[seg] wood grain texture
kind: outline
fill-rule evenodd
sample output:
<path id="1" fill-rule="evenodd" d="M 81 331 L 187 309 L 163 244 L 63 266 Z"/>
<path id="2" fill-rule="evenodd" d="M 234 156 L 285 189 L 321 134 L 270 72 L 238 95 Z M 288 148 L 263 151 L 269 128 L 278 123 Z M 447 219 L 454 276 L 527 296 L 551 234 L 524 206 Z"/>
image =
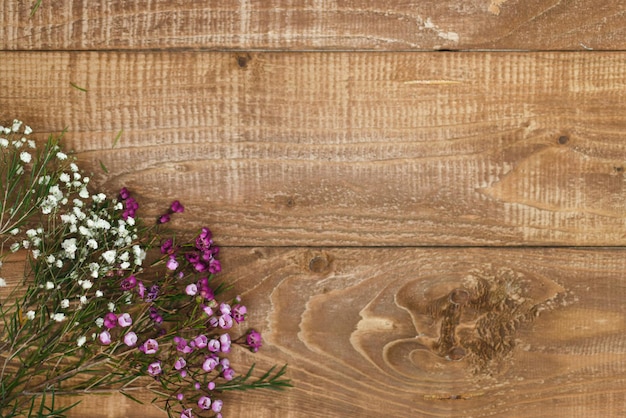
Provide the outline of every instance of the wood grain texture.
<path id="1" fill-rule="evenodd" d="M 1 54 L 0 105 L 4 118 L 20 117 L 42 134 L 69 127 L 66 144 L 94 174 L 95 183 L 111 192 L 124 185 L 136 190 L 151 217 L 176 197 L 184 201 L 191 213 L 208 215 L 190 220 L 189 229 L 211 221 L 224 245 L 303 246 L 542 245 L 621 245 L 625 242 L 624 223 L 626 144 L 624 137 L 626 122 L 626 53 L 401 53 L 175 53 L 64 53 L 6 52 Z M 115 137 L 123 130 L 118 146 L 111 148 Z"/>
<path id="2" fill-rule="evenodd" d="M 225 413 L 231 417 L 394 417 L 619 417 L 626 413 L 626 287 L 624 250 L 614 249 L 448 249 L 374 248 L 251 248 L 225 248 L 220 255 L 225 268 L 221 278 L 232 283 L 250 309 L 250 325 L 264 332 L 265 347 L 255 355 L 238 351 L 233 354 L 240 369 L 255 360 L 260 366 L 289 363 L 289 374 L 296 386 L 283 396 L 261 391 L 225 395 Z M 72 416 L 122 418 L 163 416 L 151 406 L 136 406 L 125 400 L 88 396 Z"/>
<path id="3" fill-rule="evenodd" d="M 625 49 L 626 45 L 625 9 L 622 0 L 581 0 L 563 1 L 553 0 L 509 0 L 381 1 L 332 0 L 295 2 L 290 0 L 240 1 L 196 0 L 183 2 L 142 0 L 138 1 L 111 0 L 96 5 L 86 0 L 45 0 L 33 18 L 29 17 L 33 1 L 5 1 L 0 4 L 0 49 L 55 50 L 151 49 L 194 48 L 251 50 L 417 50 L 458 49 L 601 50 Z"/>

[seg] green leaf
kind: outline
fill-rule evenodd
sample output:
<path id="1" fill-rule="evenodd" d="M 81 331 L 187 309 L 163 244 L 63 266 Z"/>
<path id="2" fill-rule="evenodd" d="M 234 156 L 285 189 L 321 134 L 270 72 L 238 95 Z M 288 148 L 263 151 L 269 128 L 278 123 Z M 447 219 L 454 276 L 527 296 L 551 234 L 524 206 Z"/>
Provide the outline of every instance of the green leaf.
<path id="1" fill-rule="evenodd" d="M 83 92 L 87 92 L 87 89 L 84 88 L 79 86 L 72 82 L 70 82 L 70 85 L 76 89 Z"/>
<path id="2" fill-rule="evenodd" d="M 121 129 L 116 136 L 113 142 L 112 147 L 113 149 L 116 146 L 119 140 L 120 139 L 123 132 L 123 129 Z"/>
<path id="3" fill-rule="evenodd" d="M 104 163 L 100 160 L 98 160 L 101 168 L 104 172 L 108 174 L 109 172 L 107 168 Z"/>

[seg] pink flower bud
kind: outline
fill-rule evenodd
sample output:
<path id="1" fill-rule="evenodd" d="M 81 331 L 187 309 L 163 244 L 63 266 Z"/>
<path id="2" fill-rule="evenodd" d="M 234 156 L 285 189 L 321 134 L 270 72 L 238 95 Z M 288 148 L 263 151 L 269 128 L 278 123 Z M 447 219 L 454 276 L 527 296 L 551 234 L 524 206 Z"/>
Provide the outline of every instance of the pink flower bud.
<path id="1" fill-rule="evenodd" d="M 109 345 L 111 342 L 111 336 L 109 332 L 107 331 L 102 331 L 99 335 L 99 340 L 102 344 L 107 345 Z"/>
<path id="2" fill-rule="evenodd" d="M 121 315 L 120 315 L 117 320 L 119 325 L 122 327 L 127 327 L 131 325 L 132 325 L 132 318 L 129 313 L 125 313 Z"/>
<path id="3" fill-rule="evenodd" d="M 130 347 L 135 346 L 135 345 L 137 342 L 137 335 L 133 332 L 129 332 L 124 336 L 123 340 L 126 345 Z"/>

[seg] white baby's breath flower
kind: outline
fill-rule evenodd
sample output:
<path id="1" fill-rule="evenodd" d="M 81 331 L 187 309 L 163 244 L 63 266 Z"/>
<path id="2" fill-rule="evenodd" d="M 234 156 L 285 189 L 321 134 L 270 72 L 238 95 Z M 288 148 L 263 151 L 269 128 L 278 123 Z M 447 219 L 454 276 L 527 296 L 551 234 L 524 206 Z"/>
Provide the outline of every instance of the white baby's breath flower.
<path id="1" fill-rule="evenodd" d="M 91 288 L 93 285 L 93 284 L 90 280 L 86 280 L 81 284 L 82 288 L 86 290 Z"/>
<path id="2" fill-rule="evenodd" d="M 26 125 L 25 124 L 24 133 L 26 135 L 30 135 L 32 132 L 32 130 L 30 126 Z"/>
<path id="3" fill-rule="evenodd" d="M 112 264 L 115 262 L 116 254 L 116 250 L 108 250 L 102 254 L 102 256 L 108 264 Z"/>
<path id="4" fill-rule="evenodd" d="M 96 324 L 99 328 L 103 326 L 104 322 L 104 319 L 102 318 L 97 318 L 95 321 Z"/>
<path id="5" fill-rule="evenodd" d="M 93 262 L 89 264 L 89 269 L 91 273 L 91 277 L 96 278 L 98 278 L 99 274 L 99 270 L 100 268 L 99 264 Z"/>
<path id="6" fill-rule="evenodd" d="M 30 163 L 30 162 L 32 158 L 31 154 L 25 151 L 24 151 L 20 153 L 20 160 L 25 163 Z"/>
<path id="7" fill-rule="evenodd" d="M 54 255 L 51 254 L 47 256 L 46 259 L 45 259 L 48 264 L 53 264 L 55 262 L 55 258 Z"/>
<path id="8" fill-rule="evenodd" d="M 99 290 L 98 289 L 95 293 L 96 298 L 97 297 L 101 297 L 103 296 L 103 292 Z"/>
<path id="9" fill-rule="evenodd" d="M 79 196 L 84 199 L 90 198 L 89 197 L 89 193 L 87 189 L 86 188 L 82 188 L 79 193 Z"/>
<path id="10" fill-rule="evenodd" d="M 108 306 L 108 310 L 111 312 L 115 311 L 115 304 L 113 302 L 109 302 L 107 308 Z"/>
<path id="11" fill-rule="evenodd" d="M 135 225 L 135 219 L 132 217 L 128 217 L 126 221 L 128 225 L 133 226 Z"/>
<path id="12" fill-rule="evenodd" d="M 124 270 L 129 268 L 130 267 L 130 263 L 128 262 L 123 262 L 120 264 L 120 268 Z"/>
<path id="13" fill-rule="evenodd" d="M 5 148 L 9 145 L 9 141 L 5 138 L 0 138 L 0 146 L 1 146 Z"/>
<path id="14" fill-rule="evenodd" d="M 88 300 L 86 296 L 85 295 L 81 295 L 83 296 L 80 296 L 79 300 L 82 305 L 84 305 L 88 303 Z"/>
<path id="15" fill-rule="evenodd" d="M 60 151 L 58 153 L 57 151 L 56 157 L 60 160 L 65 160 L 67 159 L 67 155 L 64 153 Z"/>
<path id="16" fill-rule="evenodd" d="M 134 245 L 132 248 L 135 259 L 135 261 L 134 259 L 136 265 L 141 265 L 146 256 L 146 252 L 138 245 Z"/>
<path id="17" fill-rule="evenodd" d="M 30 309 L 27 313 L 26 311 L 26 318 L 30 320 L 33 320 L 35 317 L 35 311 L 31 310 Z"/>
<path id="18" fill-rule="evenodd" d="M 86 227 L 81 225 L 78 229 L 80 234 L 84 236 L 89 237 L 93 236 L 92 232 Z"/>
<path id="19" fill-rule="evenodd" d="M 88 240 L 86 244 L 89 248 L 96 249 L 98 248 L 98 244 L 97 241 L 92 238 Z"/>
<path id="20" fill-rule="evenodd" d="M 60 306 L 64 309 L 69 307 L 69 300 L 67 299 L 63 299 L 61 302 Z"/>
<path id="21" fill-rule="evenodd" d="M 16 242 L 16 243 L 11 244 L 10 249 L 13 252 L 17 252 L 19 250 L 20 246 L 20 244 Z"/>
<path id="22" fill-rule="evenodd" d="M 66 257 L 73 259 L 75 258 L 75 254 L 77 250 L 76 242 L 76 238 L 71 238 L 64 240 L 62 244 L 61 245 L 65 252 Z"/>
<path id="23" fill-rule="evenodd" d="M 6 287 L 7 285 L 6 281 L 5 279 L 0 277 L 0 287 Z"/>
<path id="24" fill-rule="evenodd" d="M 86 337 L 84 336 L 80 336 L 77 340 L 77 346 L 80 347 L 84 345 L 86 341 Z"/>
<path id="25" fill-rule="evenodd" d="M 46 284 L 46 288 L 47 290 L 51 290 L 55 287 L 53 282 L 49 281 L 47 281 Z"/>
<path id="26" fill-rule="evenodd" d="M 59 180 L 62 182 L 67 183 L 71 181 L 70 175 L 64 172 L 59 176 Z"/>
<path id="27" fill-rule="evenodd" d="M 41 251 L 38 249 L 33 249 L 31 253 L 33 259 L 38 259 L 39 255 L 40 257 Z"/>
<path id="28" fill-rule="evenodd" d="M 59 268 L 63 267 L 63 261 L 59 259 L 59 260 L 56 261 L 55 264 L 56 267 Z"/>
<path id="29" fill-rule="evenodd" d="M 36 144 L 33 140 L 29 140 L 27 141 L 29 148 L 34 149 L 36 148 Z"/>
<path id="30" fill-rule="evenodd" d="M 26 231 L 26 233 L 27 237 L 32 238 L 36 236 L 37 235 L 37 231 L 34 229 L 30 229 Z"/>
<path id="31" fill-rule="evenodd" d="M 18 228 L 14 228 L 9 231 L 10 234 L 15 236 L 16 235 L 19 233 L 19 229 Z"/>
<path id="32" fill-rule="evenodd" d="M 51 314 L 51 319 L 52 319 L 57 322 L 61 322 L 65 320 L 65 314 L 63 313 L 53 313 L 55 314 Z"/>
<path id="33" fill-rule="evenodd" d="M 12 132 L 18 132 L 22 124 L 22 122 L 18 120 L 14 120 L 11 128 Z"/>

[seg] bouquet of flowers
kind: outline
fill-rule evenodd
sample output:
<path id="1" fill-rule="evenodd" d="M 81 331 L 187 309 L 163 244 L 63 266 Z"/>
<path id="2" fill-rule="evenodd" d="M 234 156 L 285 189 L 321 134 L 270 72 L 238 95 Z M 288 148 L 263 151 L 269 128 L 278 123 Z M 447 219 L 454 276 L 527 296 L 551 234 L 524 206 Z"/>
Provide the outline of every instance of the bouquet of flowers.
<path id="1" fill-rule="evenodd" d="M 254 365 L 245 373 L 239 375 L 227 356 L 237 345 L 255 352 L 263 345 L 259 331 L 244 328 L 248 311 L 240 297 L 225 300 L 221 297 L 228 286 L 214 279 L 220 271 L 219 251 L 208 228 L 202 228 L 190 241 L 168 235 L 166 228 L 171 216 L 184 211 L 184 206 L 177 200 L 150 226 L 137 217 L 138 203 L 124 187 L 114 199 L 92 190 L 89 179 L 59 145 L 60 136 L 51 136 L 41 148 L 30 138 L 31 128 L 16 120 L 7 127 L 0 126 L 0 286 L 6 286 L 6 280 L 1 277 L 2 259 L 8 254 L 19 251 L 27 252 L 27 266 L 24 276 L 10 297 L 0 301 L 0 417 L 46 415 L 61 416 L 72 407 L 55 407 L 54 398 L 60 394 L 83 394 L 117 391 L 135 400 L 130 392 L 143 382 L 157 397 L 153 400 L 171 417 L 221 417 L 223 391 L 261 388 L 282 389 L 292 385 L 284 378 L 286 367 L 271 369 L 260 376 L 253 374 Z"/>

